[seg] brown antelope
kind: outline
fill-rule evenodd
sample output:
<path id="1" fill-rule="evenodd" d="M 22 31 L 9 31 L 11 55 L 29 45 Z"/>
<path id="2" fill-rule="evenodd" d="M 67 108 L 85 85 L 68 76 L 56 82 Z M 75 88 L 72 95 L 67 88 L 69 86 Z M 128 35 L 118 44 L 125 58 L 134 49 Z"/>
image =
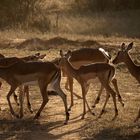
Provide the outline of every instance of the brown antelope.
<path id="1" fill-rule="evenodd" d="M 33 61 L 37 61 L 44 58 L 46 55 L 47 54 L 40 55 L 40 53 L 35 53 L 37 54 L 27 56 L 25 57 L 20 58 L 14 57 L 5 57 L 4 55 L 0 54 L 0 66 L 8 66 L 20 61 L 24 61 L 28 62 Z M 27 106 L 29 110 L 31 113 L 33 112 L 31 106 L 29 99 L 29 88 L 27 85 L 23 87 L 20 86 L 19 89 L 19 91 L 24 90 L 25 94 L 26 92 L 27 102 Z M 17 94 L 16 96 L 15 92 L 13 93 L 15 101 L 17 104 L 18 106 L 19 104 L 17 100 Z M 0 87 L 2 84 L 2 82 L 0 82 Z"/>
<path id="2" fill-rule="evenodd" d="M 107 92 L 106 101 L 101 112 L 100 117 L 103 113 L 107 102 L 108 102 L 109 97 L 110 93 L 112 96 L 115 109 L 115 113 L 114 120 L 118 114 L 118 112 L 116 102 L 116 94 L 110 86 L 110 83 L 113 78 L 111 77 L 113 77 L 115 73 L 115 69 L 114 66 L 111 65 L 106 63 L 94 63 L 87 65 L 82 65 L 79 69 L 75 69 L 71 64 L 69 61 L 69 60 L 71 56 L 71 51 L 68 51 L 67 54 L 64 55 L 61 49 L 60 51 L 60 57 L 61 55 L 60 63 L 60 67 L 65 71 L 68 76 L 68 77 L 72 77 L 76 79 L 81 86 L 82 91 L 83 105 L 83 112 L 82 117 L 83 119 L 86 113 L 86 108 L 85 103 L 86 103 L 88 107 L 88 103 L 86 99 L 86 96 L 89 86 L 93 79 L 95 79 L 97 77 L 102 85 L 106 90 Z"/>
<path id="3" fill-rule="evenodd" d="M 113 61 L 114 64 L 117 64 L 123 62 L 125 63 L 129 71 L 134 78 L 135 76 L 135 78 L 140 84 L 140 66 L 136 65 L 132 60 L 131 56 L 129 55 L 129 51 L 131 50 L 133 46 L 133 42 L 131 43 L 126 47 L 125 43 L 124 42 L 121 46 L 121 49 L 118 53 L 114 60 Z M 137 116 L 135 120 L 136 122 L 140 117 L 140 108 Z"/>
<path id="4" fill-rule="evenodd" d="M 7 98 L 11 113 L 13 115 L 18 117 L 18 116 L 14 111 L 11 104 L 10 99 L 10 97 L 17 87 L 23 85 L 29 85 L 30 83 L 34 83 L 39 85 L 40 90 L 43 100 L 41 106 L 35 116 L 34 119 L 37 119 L 40 115 L 41 112 L 45 106 L 48 101 L 48 94 L 47 90 L 48 84 L 52 84 L 54 89 L 61 97 L 64 103 L 66 115 L 65 125 L 66 124 L 69 118 L 69 113 L 68 113 L 66 96 L 63 91 L 62 91 L 60 86 L 61 72 L 59 68 L 54 64 L 50 62 L 28 62 L 20 61 L 18 62 L 6 67 L 0 67 L 0 77 L 4 79 L 11 87 L 9 92 L 8 93 Z M 23 114 L 23 110 L 21 106 L 20 111 L 20 116 L 21 118 Z M 20 104 L 22 105 L 22 100 L 20 100 Z M 24 96 L 20 95 L 21 98 Z"/>
<path id="5" fill-rule="evenodd" d="M 30 62 L 41 61 L 46 55 L 47 54 L 40 55 L 40 53 L 35 53 L 37 54 L 31 55 L 24 57 L 18 58 L 26 62 Z M 33 113 L 33 112 L 29 98 L 29 86 L 27 85 L 23 87 L 21 85 L 19 88 L 19 92 L 23 91 L 26 96 L 27 100 L 27 106 L 30 112 Z M 14 98 L 17 104 L 18 104 L 17 97 L 17 96 L 14 91 Z"/>
<path id="6" fill-rule="evenodd" d="M 70 56 L 69 61 L 75 69 L 79 69 L 82 65 L 86 65 L 92 63 L 101 62 L 105 63 L 109 63 L 109 62 L 111 58 L 111 56 L 102 48 L 92 49 L 94 48 L 81 48 L 83 49 L 76 50 L 71 52 L 71 58 Z M 73 94 L 79 98 L 81 98 L 78 95 L 73 92 L 73 77 L 70 76 L 65 73 L 68 73 L 64 71 L 66 70 L 63 70 L 64 74 L 66 74 L 67 77 L 67 81 L 65 87 L 67 89 L 68 89 L 68 85 L 69 85 L 71 96 L 71 103 L 69 109 L 70 111 L 71 109 L 71 108 L 74 104 L 73 98 Z M 114 86 L 118 96 L 118 99 L 121 103 L 123 107 L 124 105 L 121 98 L 118 88 L 117 81 L 114 77 L 112 80 L 112 82 Z M 93 107 L 95 107 L 98 102 L 99 104 L 100 97 L 103 90 L 103 86 L 102 85 L 99 91 L 98 95 L 94 102 Z M 57 64 L 59 64 L 59 59 L 55 60 L 54 62 Z"/>

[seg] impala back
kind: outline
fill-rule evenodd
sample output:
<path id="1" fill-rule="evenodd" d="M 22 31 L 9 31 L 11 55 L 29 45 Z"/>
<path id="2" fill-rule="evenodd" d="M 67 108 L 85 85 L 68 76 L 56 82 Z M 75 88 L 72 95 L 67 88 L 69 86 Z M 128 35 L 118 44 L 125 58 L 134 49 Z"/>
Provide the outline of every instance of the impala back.
<path id="1" fill-rule="evenodd" d="M 71 56 L 69 60 L 69 61 L 72 65 L 73 67 L 77 69 L 82 65 L 84 65 L 92 63 L 101 62 L 108 63 L 110 58 L 104 53 L 102 52 L 103 48 L 102 50 L 98 49 L 88 48 L 83 48 L 78 50 L 72 51 L 72 52 Z"/>

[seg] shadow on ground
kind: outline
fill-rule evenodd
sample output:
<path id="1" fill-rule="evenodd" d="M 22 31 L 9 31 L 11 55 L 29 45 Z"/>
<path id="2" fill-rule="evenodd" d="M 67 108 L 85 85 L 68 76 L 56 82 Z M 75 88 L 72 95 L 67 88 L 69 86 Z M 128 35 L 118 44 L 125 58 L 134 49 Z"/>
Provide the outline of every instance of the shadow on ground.
<path id="1" fill-rule="evenodd" d="M 55 135 L 50 132 L 51 131 L 60 127 L 60 129 L 64 126 L 63 123 L 63 121 L 47 122 L 42 121 L 44 122 L 35 121 L 31 119 L 26 119 L 22 120 L 0 120 L 0 140 L 11 139 L 29 140 L 44 140 L 48 139 L 50 140 L 61 139 L 61 137 L 65 136 L 65 135 L 74 133 L 80 130 L 79 129 L 74 129 L 70 131 L 66 131 Z"/>
<path id="2" fill-rule="evenodd" d="M 103 129 L 99 131 L 100 132 L 96 134 L 88 137 L 88 136 L 83 139 L 86 140 L 139 140 L 140 138 L 140 125 L 136 124 L 128 126 L 124 126 L 116 128 L 112 128 L 108 127 Z M 127 130 L 127 134 L 126 132 Z"/>

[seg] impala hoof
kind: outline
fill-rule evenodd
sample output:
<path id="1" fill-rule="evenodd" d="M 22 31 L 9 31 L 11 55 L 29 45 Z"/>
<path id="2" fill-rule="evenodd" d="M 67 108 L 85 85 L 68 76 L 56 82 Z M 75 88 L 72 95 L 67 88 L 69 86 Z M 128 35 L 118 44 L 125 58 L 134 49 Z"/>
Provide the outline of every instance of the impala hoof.
<path id="1" fill-rule="evenodd" d="M 15 117 L 19 119 L 20 119 L 20 115 L 16 114 Z"/>
<path id="2" fill-rule="evenodd" d="M 70 115 L 68 111 L 66 114 L 66 120 L 69 120 Z"/>
<path id="3" fill-rule="evenodd" d="M 84 119 L 85 117 L 86 116 L 82 115 L 81 119 Z"/>
<path id="4" fill-rule="evenodd" d="M 66 121 L 65 120 L 64 125 L 67 125 L 69 123 Z"/>
<path id="5" fill-rule="evenodd" d="M 93 114 L 91 115 L 96 116 L 94 112 L 91 113 Z"/>

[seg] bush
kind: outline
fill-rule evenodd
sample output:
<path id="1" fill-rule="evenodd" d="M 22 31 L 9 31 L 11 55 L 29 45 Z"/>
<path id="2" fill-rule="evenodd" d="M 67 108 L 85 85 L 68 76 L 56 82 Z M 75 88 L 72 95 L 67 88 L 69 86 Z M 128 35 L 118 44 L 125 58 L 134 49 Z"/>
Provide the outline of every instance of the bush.
<path id="1" fill-rule="evenodd" d="M 78 9 L 88 9 L 92 11 L 101 11 L 120 10 L 136 9 L 140 9 L 140 1 L 138 0 L 75 0 L 75 5 L 77 5 Z"/>
<path id="2" fill-rule="evenodd" d="M 1 19 L 0 24 L 0 28 L 4 28 L 8 26 L 9 26 L 9 27 L 18 25 L 20 23 L 24 24 L 22 23 L 26 22 L 26 18 L 27 19 L 33 15 L 36 10 L 37 6 L 42 0 L 4 0 L 0 1 L 0 15 Z"/>
<path id="3" fill-rule="evenodd" d="M 35 18 L 33 20 L 30 24 L 29 22 L 29 26 L 31 26 L 33 28 L 37 29 L 43 33 L 46 32 L 50 31 L 51 22 L 50 21 L 48 17 L 47 19 L 47 17 L 43 15 L 40 15 Z"/>

